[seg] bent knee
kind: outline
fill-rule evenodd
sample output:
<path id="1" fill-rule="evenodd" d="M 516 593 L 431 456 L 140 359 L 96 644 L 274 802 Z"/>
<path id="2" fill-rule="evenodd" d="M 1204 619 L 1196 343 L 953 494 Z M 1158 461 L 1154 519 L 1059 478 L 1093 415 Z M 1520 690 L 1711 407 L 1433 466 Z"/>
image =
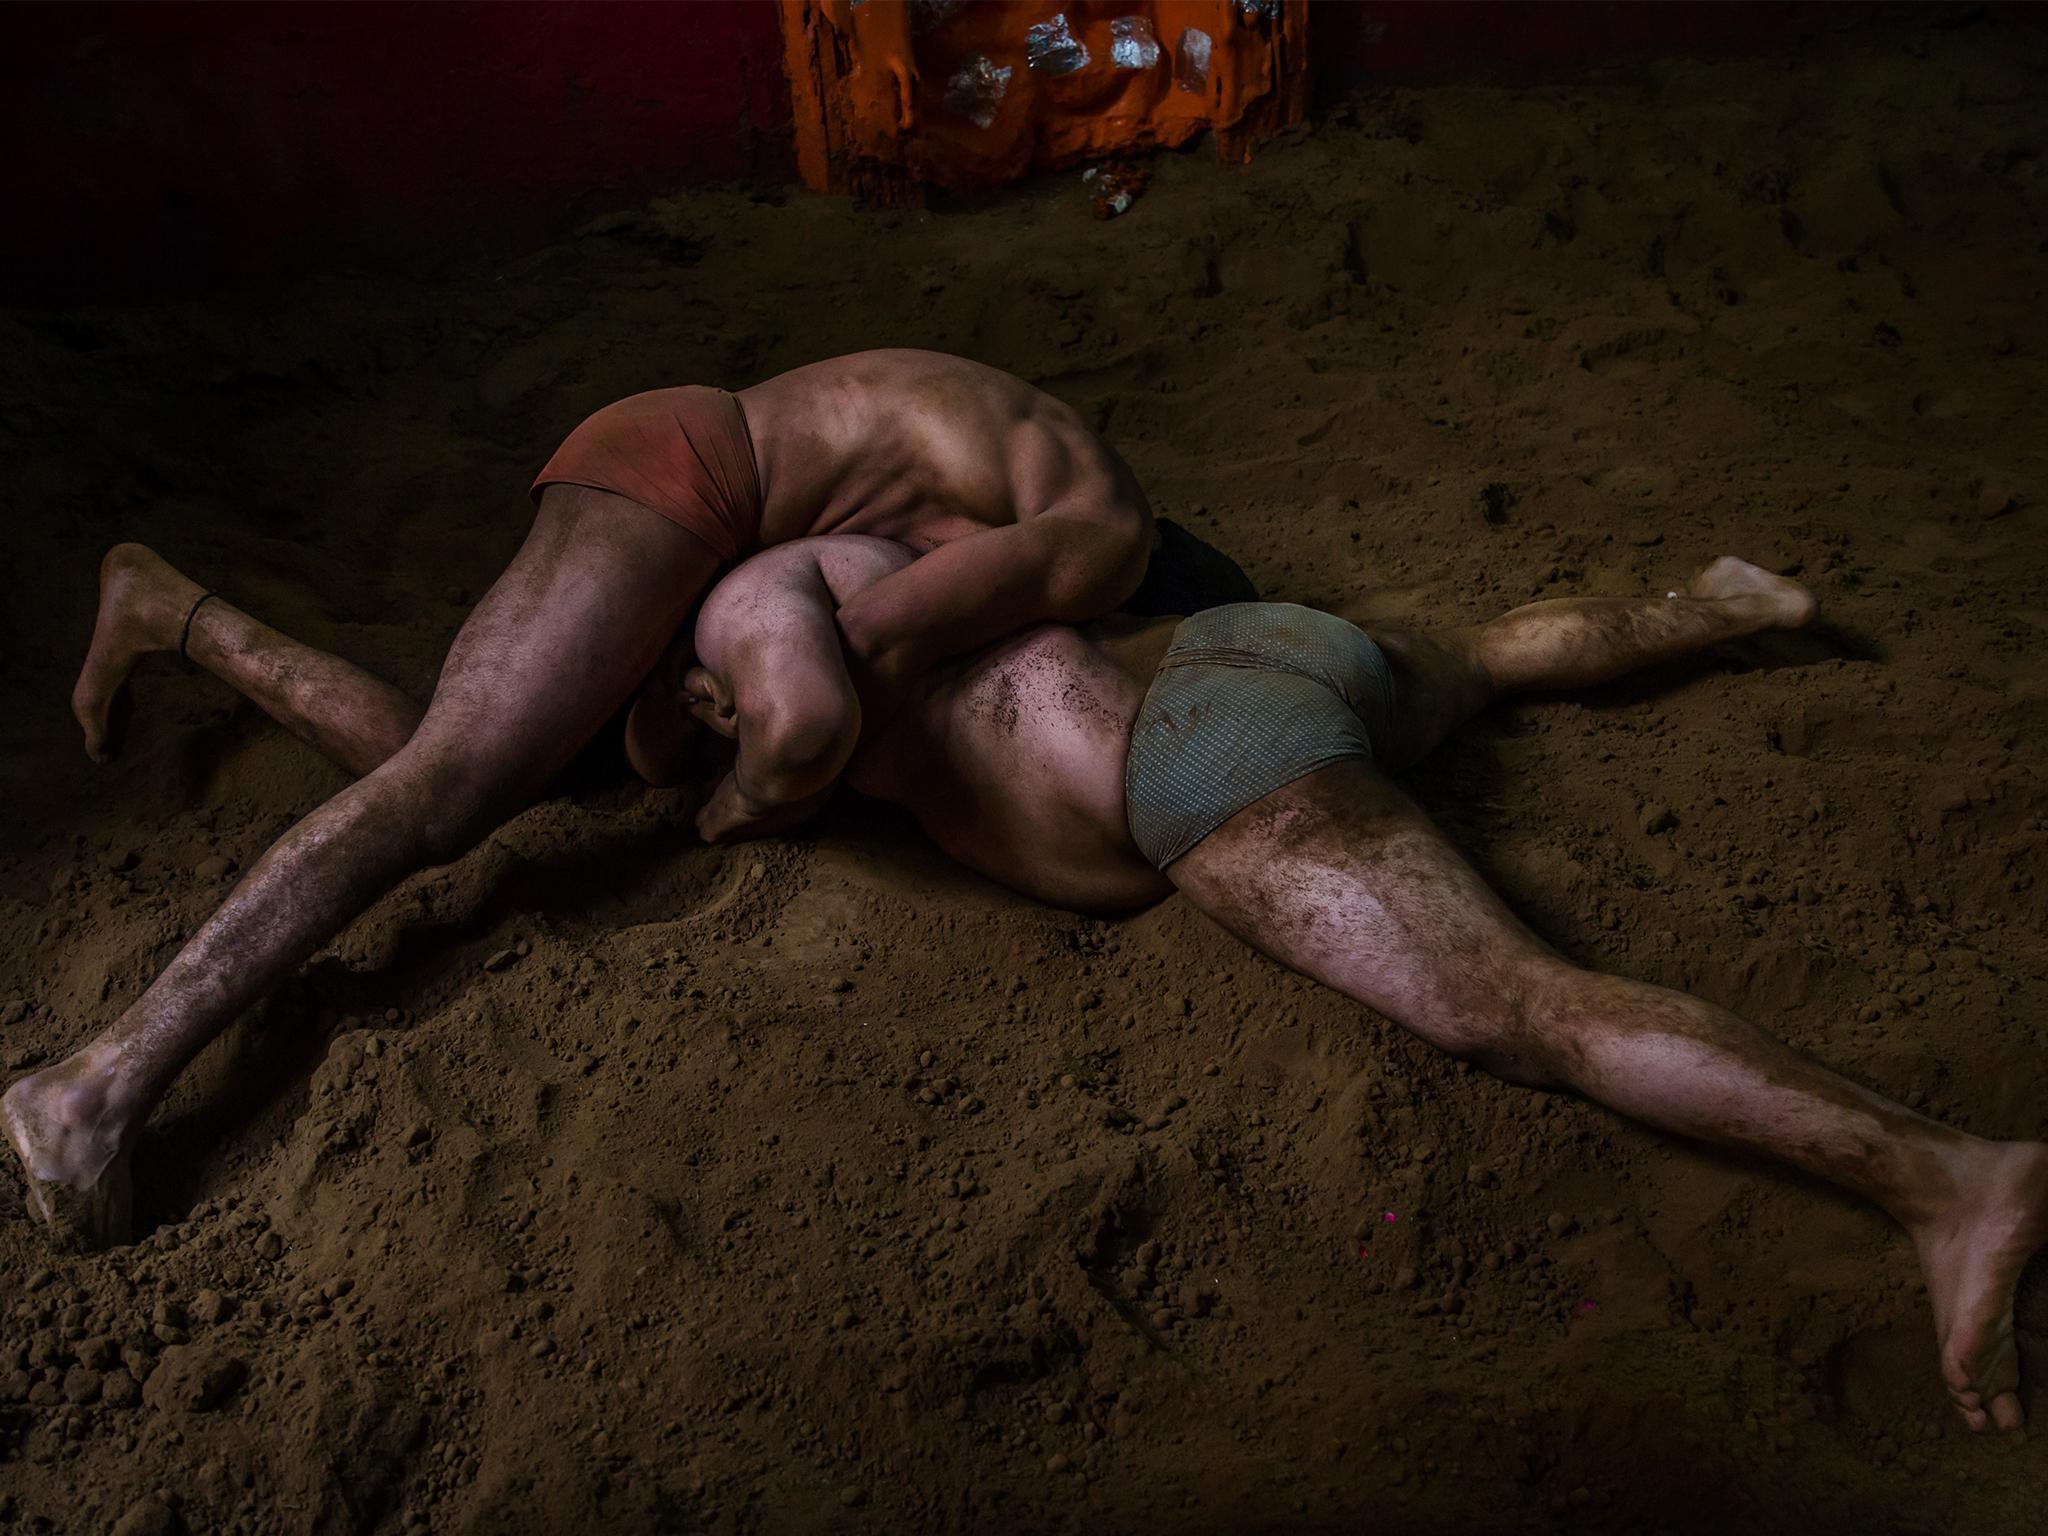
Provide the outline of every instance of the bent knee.
<path id="1" fill-rule="evenodd" d="M 1362 626 L 1387 658 L 1393 678 L 1396 701 L 1394 734 L 1388 765 L 1396 770 L 1413 765 L 1436 747 L 1446 735 L 1484 708 L 1496 696 L 1491 680 L 1469 642 L 1458 632 L 1429 633 L 1368 623 Z"/>

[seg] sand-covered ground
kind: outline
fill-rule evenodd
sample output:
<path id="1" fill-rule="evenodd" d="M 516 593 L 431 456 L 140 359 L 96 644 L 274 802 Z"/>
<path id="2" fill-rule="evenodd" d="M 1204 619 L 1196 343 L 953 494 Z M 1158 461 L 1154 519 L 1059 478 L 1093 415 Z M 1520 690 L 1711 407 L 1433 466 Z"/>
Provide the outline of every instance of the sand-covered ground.
<path id="1" fill-rule="evenodd" d="M 1576 1101 L 1507 1088 L 1241 949 L 1179 902 L 1111 923 L 1041 909 L 950 868 L 895 816 L 847 804 L 804 838 L 706 851 L 678 801 L 597 773 L 381 903 L 199 1060 L 139 1149 L 140 1243 L 94 1258 L 52 1258 L 12 1202 L 0 1223 L 0 1530 L 246 1532 L 1524 1530 L 2037 1532 L 2048 1497 L 2043 1442 L 1972 1440 L 1945 1404 L 1913 1253 L 1875 1211 L 1773 1168 L 1668 1142 Z M 1851 30 L 1760 60 L 1663 62 L 1530 85 L 1410 88 L 1365 98 L 1239 169 L 1170 157 L 1129 216 L 1099 223 L 1070 175 L 968 208 L 882 214 L 807 195 L 699 195 L 606 220 L 567 244 L 396 278 L 338 272 L 183 306 L 0 315 L 9 579 L 0 606 L 0 1063 L 9 1075 L 75 1047 L 129 1000 L 274 836 L 342 781 L 212 681 L 165 661 L 144 668 L 126 755 L 92 769 L 65 710 L 107 544 L 140 537 L 250 610 L 417 688 L 527 526 L 526 478 L 583 413 L 629 391 L 687 381 L 737 383 L 875 344 L 934 346 L 1009 368 L 1079 406 L 1130 458 L 1161 508 L 1237 554 L 1268 593 L 1357 615 L 1465 622 L 1537 595 L 1662 591 L 1716 552 L 1745 553 L 1813 584 L 1832 629 L 1588 697 L 1504 709 L 1453 742 L 1413 785 L 1535 926 L 1569 953 L 1731 1005 L 1867 1083 L 1985 1135 L 2046 1132 L 2048 471 L 2044 35 L 1996 20 L 1942 30 Z"/>

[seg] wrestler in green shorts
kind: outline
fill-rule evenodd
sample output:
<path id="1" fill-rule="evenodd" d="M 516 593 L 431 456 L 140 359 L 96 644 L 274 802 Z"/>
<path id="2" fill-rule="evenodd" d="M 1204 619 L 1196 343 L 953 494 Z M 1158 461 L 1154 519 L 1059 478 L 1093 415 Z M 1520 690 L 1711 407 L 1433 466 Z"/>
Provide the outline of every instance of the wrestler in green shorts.
<path id="1" fill-rule="evenodd" d="M 1383 759 L 1393 724 L 1395 697 L 1391 670 L 1379 646 L 1357 627 L 1337 617 L 1291 603 L 1233 603 L 1194 614 L 1180 624 L 1141 706 L 1131 737 L 1125 777 L 1127 820 L 1137 846 L 1162 870 L 1243 808 L 1291 782 L 1339 761 Z"/>

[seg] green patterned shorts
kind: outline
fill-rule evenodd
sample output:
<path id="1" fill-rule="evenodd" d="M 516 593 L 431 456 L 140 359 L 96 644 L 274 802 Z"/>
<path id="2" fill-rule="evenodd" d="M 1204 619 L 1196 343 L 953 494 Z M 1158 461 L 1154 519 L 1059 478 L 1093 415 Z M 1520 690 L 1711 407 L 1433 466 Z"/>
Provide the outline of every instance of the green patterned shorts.
<path id="1" fill-rule="evenodd" d="M 1141 707 L 1131 735 L 1125 782 L 1127 817 L 1135 842 L 1148 859 L 1162 870 L 1239 811 L 1287 784 L 1339 761 L 1381 759 L 1393 724 L 1396 690 L 1382 649 L 1357 627 L 1331 615 L 1289 603 L 1237 603 L 1198 612 L 1179 625 Z"/>

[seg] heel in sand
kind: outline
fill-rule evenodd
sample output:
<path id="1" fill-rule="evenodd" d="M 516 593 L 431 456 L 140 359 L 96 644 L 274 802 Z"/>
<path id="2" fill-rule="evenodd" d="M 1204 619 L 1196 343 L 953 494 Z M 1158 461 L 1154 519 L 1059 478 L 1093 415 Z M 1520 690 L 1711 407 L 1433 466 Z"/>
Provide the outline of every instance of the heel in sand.
<path id="1" fill-rule="evenodd" d="M 42 1225 L 50 1248 L 63 1253 L 95 1252 L 127 1242 L 132 1212 L 132 1183 L 124 1158 L 111 1165 L 88 1190 L 25 1173 L 27 1209 Z"/>

